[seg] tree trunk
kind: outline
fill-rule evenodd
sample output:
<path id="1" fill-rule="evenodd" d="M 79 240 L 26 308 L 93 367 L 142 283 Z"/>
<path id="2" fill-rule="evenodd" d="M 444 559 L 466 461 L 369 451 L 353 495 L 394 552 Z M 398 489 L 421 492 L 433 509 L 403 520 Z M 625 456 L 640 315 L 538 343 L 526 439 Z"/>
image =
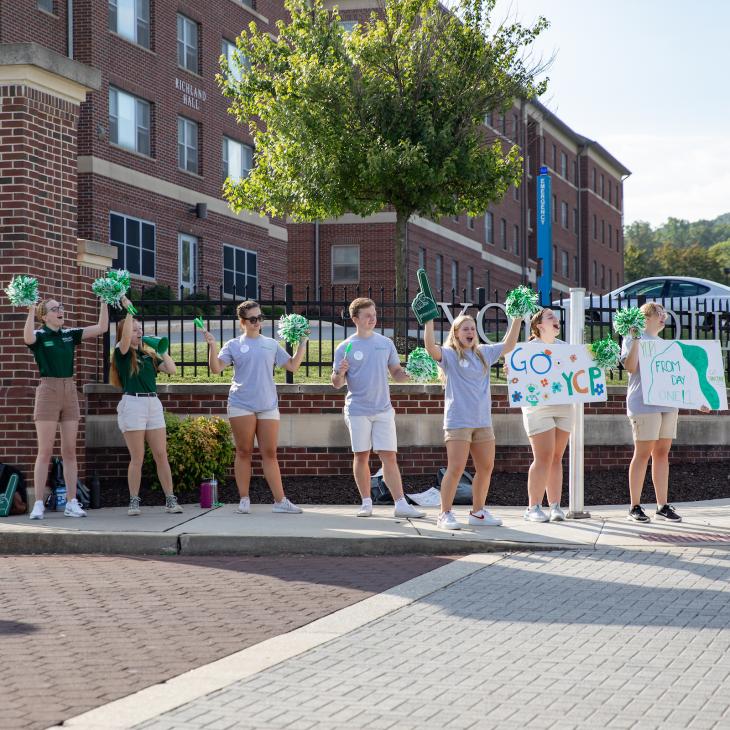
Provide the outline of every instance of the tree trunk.
<path id="1" fill-rule="evenodd" d="M 396 210 L 395 268 L 395 279 L 396 303 L 401 306 L 394 309 L 394 333 L 396 346 L 399 352 L 406 352 L 407 320 L 405 315 L 409 310 L 402 307 L 406 302 L 408 247 L 407 234 L 407 224 L 410 217 L 410 212 Z"/>

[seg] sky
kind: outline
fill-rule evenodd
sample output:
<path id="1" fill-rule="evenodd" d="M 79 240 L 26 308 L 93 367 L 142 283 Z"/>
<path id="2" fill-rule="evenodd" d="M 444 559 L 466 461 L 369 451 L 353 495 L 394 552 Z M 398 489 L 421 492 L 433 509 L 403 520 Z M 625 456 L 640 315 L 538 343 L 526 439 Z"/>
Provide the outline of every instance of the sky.
<path id="1" fill-rule="evenodd" d="M 633 173 L 624 183 L 625 203 L 624 224 L 643 219 L 655 227 L 672 217 L 696 220 L 730 212 L 730 37 L 730 3 L 725 0 L 661 0 L 498 0 L 492 18 L 496 22 L 508 19 L 531 25 L 541 13 L 552 23 L 535 44 L 536 57 L 555 58 L 546 73 L 550 80 L 548 91 L 540 100 L 575 131 L 600 143 Z"/>

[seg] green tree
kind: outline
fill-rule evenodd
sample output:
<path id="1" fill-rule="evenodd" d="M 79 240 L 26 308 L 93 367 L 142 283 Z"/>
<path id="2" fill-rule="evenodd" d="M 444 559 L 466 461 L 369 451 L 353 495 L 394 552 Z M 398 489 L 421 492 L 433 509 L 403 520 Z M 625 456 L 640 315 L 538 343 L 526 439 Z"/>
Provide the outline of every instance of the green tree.
<path id="1" fill-rule="evenodd" d="M 630 281 L 655 275 L 656 269 L 656 264 L 652 252 L 643 247 L 633 244 L 626 244 L 624 251 L 624 275 L 625 281 Z"/>
<path id="2" fill-rule="evenodd" d="M 655 275 L 693 276 L 718 281 L 722 281 L 722 273 L 717 260 L 707 249 L 695 244 L 688 246 L 677 246 L 666 243 L 655 251 L 654 256 L 656 263 Z"/>
<path id="3" fill-rule="evenodd" d="M 722 269 L 726 268 L 730 268 L 730 240 L 726 240 L 714 244 L 714 245 L 709 248 L 709 253 L 714 257 L 718 264 Z M 726 281 L 725 277 L 720 281 Z"/>
<path id="4" fill-rule="evenodd" d="M 460 0 L 455 12 L 449 12 L 436 0 L 384 0 L 381 8 L 347 34 L 341 27 L 337 13 L 326 10 L 320 0 L 286 0 L 291 22 L 277 22 L 277 39 L 251 25 L 237 40 L 237 53 L 247 58 L 240 80 L 228 73 L 225 60 L 218 81 L 238 122 L 248 124 L 255 141 L 254 167 L 249 176 L 239 182 L 227 181 L 223 192 L 234 209 L 252 209 L 305 221 L 339 216 L 350 211 L 364 216 L 391 207 L 396 213 L 396 297 L 402 302 L 406 283 L 405 260 L 407 221 L 415 213 L 433 219 L 464 212 L 479 216 L 522 177 L 519 148 L 487 140 L 483 120 L 488 111 L 507 111 L 515 98 L 528 99 L 545 91 L 547 81 L 536 81 L 542 69 L 528 64 L 523 55 L 548 22 L 542 17 L 531 28 L 509 23 L 492 29 L 489 18 L 496 0 Z"/>
<path id="5" fill-rule="evenodd" d="M 624 227 L 624 236 L 626 247 L 632 246 L 649 251 L 653 251 L 658 244 L 658 240 L 654 231 L 649 223 L 645 221 L 636 221 Z"/>

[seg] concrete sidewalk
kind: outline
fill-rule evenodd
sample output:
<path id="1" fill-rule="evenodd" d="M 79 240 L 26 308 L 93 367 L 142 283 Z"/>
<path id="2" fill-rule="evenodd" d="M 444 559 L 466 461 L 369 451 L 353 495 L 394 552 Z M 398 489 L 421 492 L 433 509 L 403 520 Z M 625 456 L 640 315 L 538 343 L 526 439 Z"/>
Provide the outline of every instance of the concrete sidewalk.
<path id="1" fill-rule="evenodd" d="M 605 547 L 634 547 L 655 545 L 712 546 L 730 548 L 730 499 L 675 504 L 684 521 L 678 525 L 656 520 L 644 525 L 626 520 L 627 506 L 590 507 L 591 519 L 539 524 L 525 522 L 522 517 L 524 507 L 497 507 L 492 511 L 505 521 L 502 527 L 469 528 L 466 524 L 468 508 L 457 508 L 455 513 L 464 526 L 459 532 L 445 532 L 436 528 L 437 508 L 426 509 L 427 517 L 422 520 L 394 519 L 391 507 L 376 507 L 372 518 L 355 518 L 356 506 L 305 506 L 303 515 L 273 514 L 269 505 L 253 505 L 251 515 L 238 515 L 233 504 L 205 511 L 196 505 L 186 505 L 182 515 L 167 515 L 161 507 L 145 507 L 140 517 L 128 518 L 125 508 L 108 508 L 90 512 L 86 519 L 65 518 L 62 513 L 47 512 L 44 521 L 30 521 L 27 516 L 0 519 L 0 554 L 82 553 L 168 555 L 272 555 L 295 554 L 326 555 L 430 554 L 469 553 L 522 550 L 591 549 Z"/>

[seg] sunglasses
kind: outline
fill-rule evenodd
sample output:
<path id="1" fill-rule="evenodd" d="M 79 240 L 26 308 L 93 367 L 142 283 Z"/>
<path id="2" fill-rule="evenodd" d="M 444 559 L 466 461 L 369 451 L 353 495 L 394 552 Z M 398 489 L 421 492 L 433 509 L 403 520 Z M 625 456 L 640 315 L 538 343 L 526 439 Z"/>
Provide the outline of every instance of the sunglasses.
<path id="1" fill-rule="evenodd" d="M 64 310 L 64 306 L 62 305 L 58 305 L 53 307 L 48 308 L 47 312 L 52 312 L 56 313 L 65 311 Z"/>
<path id="2" fill-rule="evenodd" d="M 262 315 L 258 315 L 260 316 L 245 317 L 241 318 L 243 321 L 247 321 L 253 324 L 264 321 L 264 316 Z"/>

